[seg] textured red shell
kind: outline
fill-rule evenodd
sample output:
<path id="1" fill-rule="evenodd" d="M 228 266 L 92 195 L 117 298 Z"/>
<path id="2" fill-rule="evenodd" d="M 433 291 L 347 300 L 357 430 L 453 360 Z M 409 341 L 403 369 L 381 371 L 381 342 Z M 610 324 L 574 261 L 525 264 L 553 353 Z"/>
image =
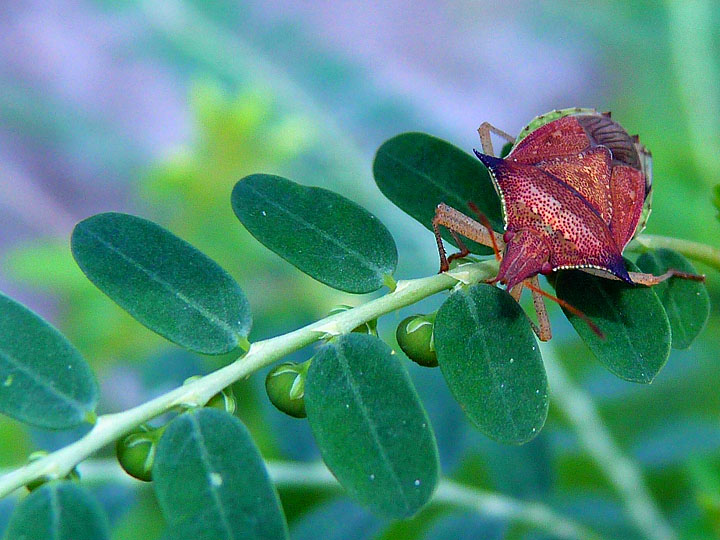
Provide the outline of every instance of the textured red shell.
<path id="1" fill-rule="evenodd" d="M 545 124 L 533 131 L 518 143 L 504 159 L 476 152 L 479 159 L 488 167 L 501 199 L 508 240 L 497 279 L 511 287 L 539 273 L 565 268 L 596 268 L 610 273 L 632 284 L 622 257 L 622 251 L 635 233 L 651 186 L 641 167 L 643 157 L 638 152 L 639 143 L 607 115 L 583 114 L 563 117 Z"/>

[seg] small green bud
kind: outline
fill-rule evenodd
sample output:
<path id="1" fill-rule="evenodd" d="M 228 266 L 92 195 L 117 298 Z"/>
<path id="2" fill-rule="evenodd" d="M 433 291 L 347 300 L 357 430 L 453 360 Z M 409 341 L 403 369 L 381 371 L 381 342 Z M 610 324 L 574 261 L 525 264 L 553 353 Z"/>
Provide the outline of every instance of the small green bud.
<path id="1" fill-rule="evenodd" d="M 434 344 L 434 328 L 435 312 L 427 315 L 413 315 L 403 320 L 398 326 L 396 332 L 397 341 L 401 349 L 411 360 L 420 365 L 426 367 L 436 367 L 438 364 Z"/>
<path id="2" fill-rule="evenodd" d="M 377 336 L 377 319 L 373 319 L 353 329 L 352 332 L 361 333 Z M 345 305 L 338 305 L 333 308 L 329 311 L 328 315 L 332 315 L 353 309 L 353 306 Z"/>
<path id="3" fill-rule="evenodd" d="M 27 484 L 26 487 L 28 491 L 32 491 L 36 489 L 54 478 L 49 476 L 43 476 L 32 481 Z M 33 452 L 27 459 L 31 463 L 47 456 L 49 452 L 42 450 Z M 73 468 L 64 479 L 69 480 L 79 480 L 80 476 L 76 468 Z"/>
<path id="4" fill-rule="evenodd" d="M 233 387 L 227 387 L 211 397 L 206 403 L 204 407 L 210 407 L 225 411 L 231 414 L 234 414 L 236 407 L 236 402 L 232 388 Z M 187 378 L 182 385 L 186 385 L 195 381 L 202 377 L 198 375 Z"/>
<path id="5" fill-rule="evenodd" d="M 231 415 L 235 413 L 236 407 L 236 402 L 233 390 L 231 386 L 229 386 L 216 394 L 206 403 L 205 407 L 215 408 L 227 412 Z"/>
<path id="6" fill-rule="evenodd" d="M 164 428 L 153 429 L 146 426 L 141 426 L 138 430 L 125 436 L 117 441 L 116 446 L 116 453 L 118 461 L 123 469 L 131 476 L 137 479 L 148 482 L 152 480 L 152 471 L 157 445 Z"/>
<path id="7" fill-rule="evenodd" d="M 278 410 L 296 418 L 306 418 L 304 398 L 305 381 L 310 360 L 301 364 L 297 364 L 290 362 L 282 363 L 271 370 L 268 374 L 265 381 L 266 391 L 271 402 Z"/>

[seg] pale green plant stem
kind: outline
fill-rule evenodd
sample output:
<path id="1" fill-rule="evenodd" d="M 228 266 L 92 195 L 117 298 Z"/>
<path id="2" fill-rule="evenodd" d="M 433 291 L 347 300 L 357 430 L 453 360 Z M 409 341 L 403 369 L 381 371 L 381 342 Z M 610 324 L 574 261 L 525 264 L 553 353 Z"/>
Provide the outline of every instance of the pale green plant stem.
<path id="1" fill-rule="evenodd" d="M 498 266 L 496 261 L 488 260 L 429 277 L 398 282 L 394 292 L 347 311 L 336 314 L 284 335 L 253 343 L 246 354 L 227 366 L 145 403 L 123 412 L 99 416 L 91 431 L 77 441 L 40 459 L 8 473 L 0 478 L 0 498 L 38 478 L 45 477 L 64 477 L 79 463 L 103 447 L 112 443 L 141 424 L 178 406 L 203 405 L 215 394 L 231 384 L 288 355 L 327 336 L 338 335 L 349 332 L 355 327 L 462 283 L 473 283 L 494 277 L 497 273 Z"/>
<path id="2" fill-rule="evenodd" d="M 573 520 L 557 513 L 543 503 L 527 502 L 458 483 L 449 479 L 442 478 L 429 505 L 467 509 L 483 516 L 525 525 L 547 532 L 555 537 L 570 540 L 603 540 L 602 536 Z M 270 476 L 274 484 L 279 490 L 306 489 L 342 492 L 341 486 L 322 462 L 308 463 L 281 461 L 271 461 L 266 464 Z M 91 459 L 79 465 L 78 469 L 83 482 L 89 484 L 118 483 L 132 487 L 142 487 L 148 485 L 134 479 L 125 473 L 115 459 Z"/>
<path id="3" fill-rule="evenodd" d="M 618 447 L 599 414 L 590 396 L 581 388 L 575 384 L 560 362 L 554 344 L 549 342 L 540 345 L 554 404 L 558 406 L 572 426 L 582 445 L 620 495 L 629 517 L 641 533 L 649 540 L 676 540 L 677 536 L 656 505 L 639 469 L 633 461 Z"/>
<path id="4" fill-rule="evenodd" d="M 720 272 L 720 250 L 709 245 L 693 241 L 656 235 L 641 234 L 632 241 L 626 248 L 631 251 L 645 251 L 662 248 L 671 249 L 680 253 L 689 258 L 712 267 L 716 270 Z"/>

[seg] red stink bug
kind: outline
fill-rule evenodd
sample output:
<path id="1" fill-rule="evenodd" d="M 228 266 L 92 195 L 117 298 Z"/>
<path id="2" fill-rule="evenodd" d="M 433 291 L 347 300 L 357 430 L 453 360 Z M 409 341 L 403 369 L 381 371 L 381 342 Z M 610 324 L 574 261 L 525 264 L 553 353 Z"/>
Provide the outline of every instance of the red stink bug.
<path id="1" fill-rule="evenodd" d="M 478 130 L 484 153 L 474 152 L 488 169 L 500 198 L 506 227 L 502 237 L 493 232 L 487 219 L 478 212 L 480 223 L 444 204 L 438 205 L 433 223 L 441 259 L 441 271 L 448 270 L 448 262 L 439 233 L 439 225 L 448 228 L 456 239 L 461 251 L 449 258 L 461 257 L 469 253 L 455 233 L 494 248 L 496 255 L 501 261 L 497 277 L 490 281 L 504 283 L 517 300 L 525 286 L 531 290 L 540 325 L 536 332 L 541 340 L 548 340 L 552 336 L 542 296 L 548 297 L 581 316 L 600 335 L 598 328 L 578 310 L 540 289 L 537 274 L 547 274 L 560 269 L 577 268 L 612 279 L 618 279 L 631 284 L 654 285 L 672 276 L 701 280 L 705 277 L 671 270 L 660 276 L 627 271 L 622 255 L 624 248 L 643 227 L 649 213 L 652 188 L 651 156 L 635 135 L 631 136 L 606 113 L 601 114 L 591 109 L 565 109 L 537 117 L 515 139 L 485 122 Z M 492 132 L 514 144 L 506 158 L 495 157 L 490 136 Z"/>

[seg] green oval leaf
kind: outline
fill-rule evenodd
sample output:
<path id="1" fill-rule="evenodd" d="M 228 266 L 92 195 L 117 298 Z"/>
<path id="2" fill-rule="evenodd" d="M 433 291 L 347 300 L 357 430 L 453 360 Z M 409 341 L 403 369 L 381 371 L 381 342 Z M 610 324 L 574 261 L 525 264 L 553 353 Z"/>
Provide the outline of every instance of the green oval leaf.
<path id="1" fill-rule="evenodd" d="M 522 444 L 535 437 L 545 423 L 548 411 L 548 393 L 546 376 L 540 352 L 528 319 L 516 301 L 505 291 L 490 285 L 481 284 L 455 291 L 443 304 L 437 314 L 435 322 L 435 344 L 439 365 L 450 390 L 472 422 L 489 437 L 504 443 Z"/>
<path id="2" fill-rule="evenodd" d="M 324 461 L 350 496 L 382 515 L 395 518 L 412 516 L 429 500 L 437 484 L 439 471 L 437 444 L 427 416 L 405 369 L 387 345 L 374 336 L 353 333 L 332 340 L 317 353 L 309 369 L 305 389 L 305 402 L 308 419 Z"/>
<path id="3" fill-rule="evenodd" d="M 270 480 L 263 461 L 246 428 L 238 419 L 223 411 L 209 408 L 203 408 L 180 415 L 170 423 L 159 442 L 152 474 L 154 487 L 158 502 L 172 532 L 171 538 L 191 538 L 199 540 L 234 540 L 239 538 L 257 540 L 280 540 L 289 536 L 277 494 Z"/>
<path id="4" fill-rule="evenodd" d="M 672 331 L 672 347 L 678 349 L 684 349 L 688 348 L 704 327 L 709 317 L 710 311 L 710 302 L 705 283 L 673 277 L 653 287 L 653 289 L 664 306 Z M 666 249 L 659 249 L 655 251 L 642 254 L 637 261 L 638 267 L 644 272 L 660 275 L 670 269 L 675 269 L 688 273 L 697 274 L 696 270 L 690 262 L 679 253 Z"/>
<path id="5" fill-rule="evenodd" d="M 258 241 L 313 278 L 334 288 L 354 293 L 367 293 L 382 287 L 397 266 L 397 251 L 393 238 L 385 227 L 377 218 L 355 203 L 333 192 L 320 188 L 303 186 L 278 176 L 255 173 L 237 182 L 232 194 L 232 206 L 239 220 Z"/>
<path id="6" fill-rule="evenodd" d="M 97 383 L 91 370 L 77 349 L 56 329 L 30 310 L 0 293 L 0 412 L 24 422 L 38 426 L 54 429 L 64 429 L 73 427 L 93 417 L 98 395 Z"/>
<path id="7" fill-rule="evenodd" d="M 558 272 L 556 286 L 557 296 L 580 310 L 596 324 L 604 334 L 604 339 L 595 334 L 582 319 L 564 310 L 567 317 L 581 338 L 599 360 L 613 373 L 619 377 L 632 382 L 651 383 L 668 358 L 670 353 L 671 333 L 670 325 L 664 307 L 651 287 L 634 286 L 618 281 L 595 276 L 579 270 Z M 635 271 L 637 267 L 626 261 L 629 270 Z"/>
<path id="8" fill-rule="evenodd" d="M 151 221 L 123 213 L 105 213 L 93 216 L 79 223 L 72 233 L 72 253 L 80 268 L 95 285 L 145 326 L 177 344 L 191 350 L 208 354 L 224 354 L 234 349 L 245 340 L 251 325 L 251 317 L 247 300 L 237 283 L 216 263 L 186 242 Z"/>
<path id="9" fill-rule="evenodd" d="M 495 230 L 503 232 L 504 228 L 499 198 L 486 168 L 474 157 L 445 141 L 423 133 L 410 132 L 398 135 L 385 142 L 377 151 L 373 166 L 374 179 L 382 193 L 397 206 L 431 230 L 436 205 L 444 203 L 472 217 L 476 214 L 468 207 L 469 202 L 475 203 L 489 219 Z M 468 240 L 467 245 L 473 252 L 485 254 L 493 252 L 486 247 Z M 444 239 L 453 244 L 452 236 L 443 227 L 442 234 Z"/>
<path id="10" fill-rule="evenodd" d="M 77 484 L 66 481 L 55 481 L 44 485 L 30 493 L 18 506 L 13 513 L 2 540 L 20 540 L 41 539 L 64 540 L 101 540 L 110 538 L 106 518 L 100 505 L 90 494 Z"/>

